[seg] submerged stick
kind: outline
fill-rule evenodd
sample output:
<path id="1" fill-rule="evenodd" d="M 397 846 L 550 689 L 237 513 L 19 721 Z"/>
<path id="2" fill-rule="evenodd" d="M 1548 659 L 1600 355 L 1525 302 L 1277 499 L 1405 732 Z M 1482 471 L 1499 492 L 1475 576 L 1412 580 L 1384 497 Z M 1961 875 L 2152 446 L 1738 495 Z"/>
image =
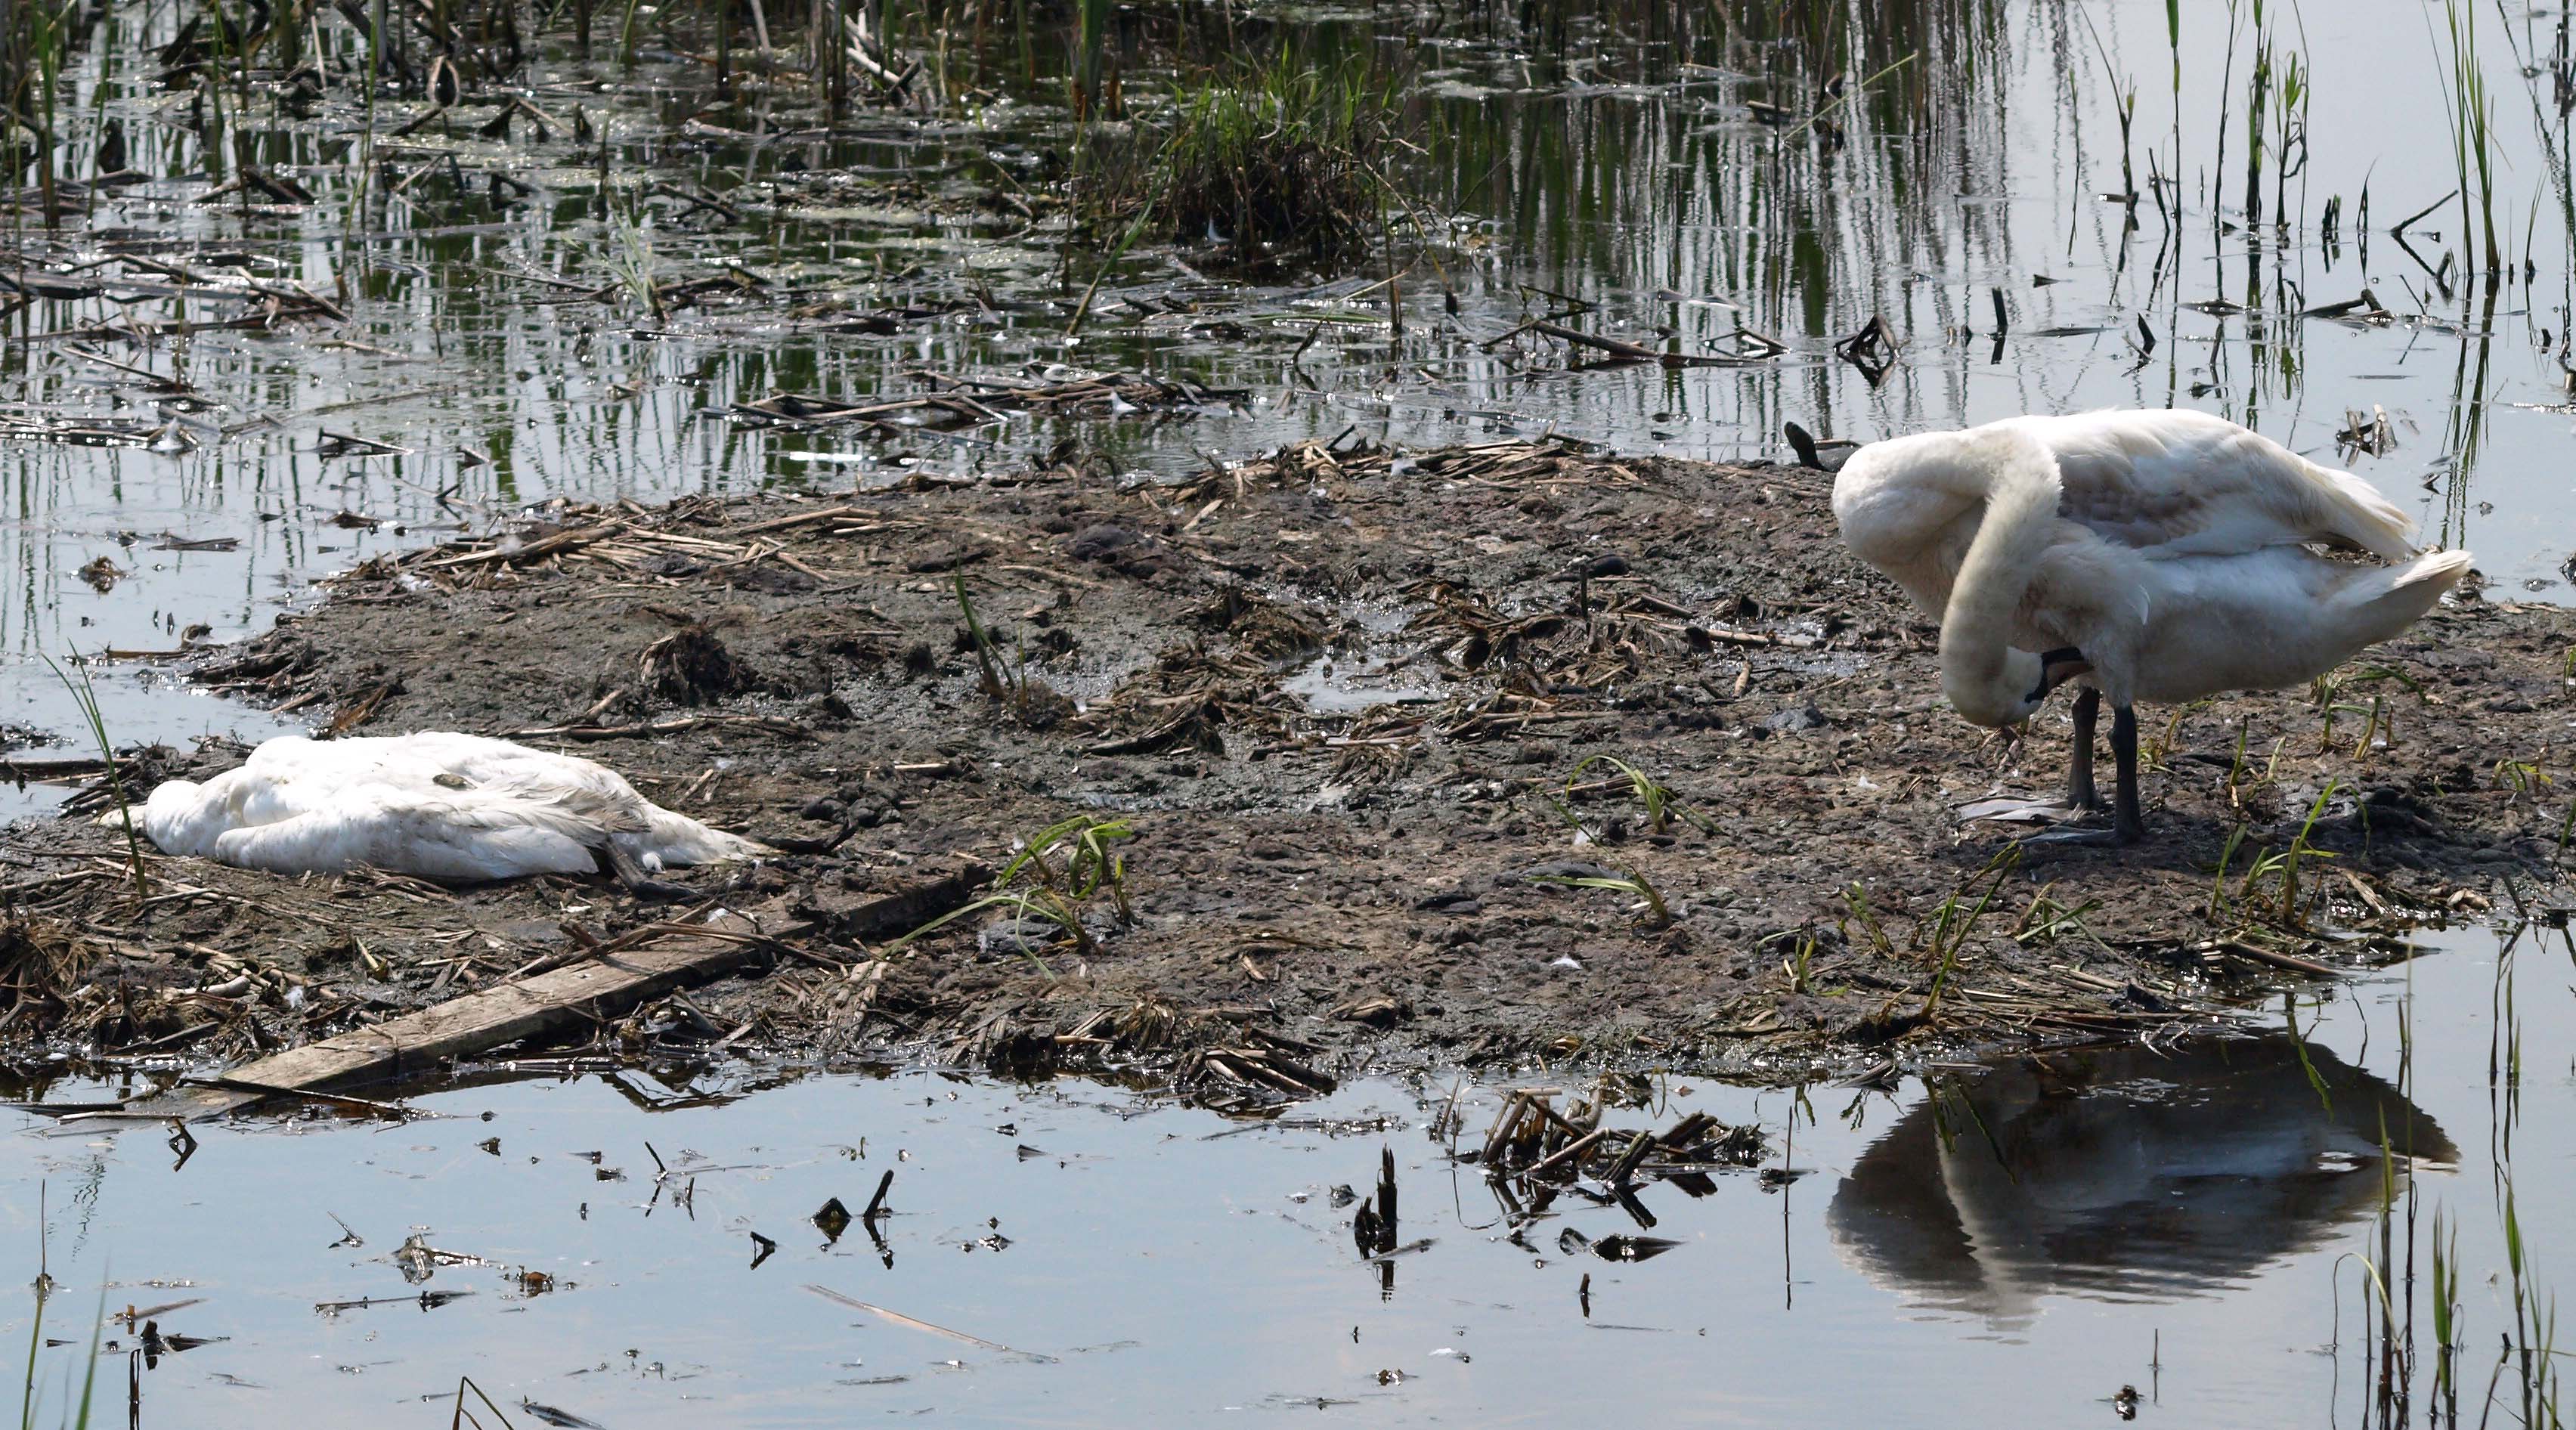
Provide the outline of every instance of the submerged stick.
<path id="1" fill-rule="evenodd" d="M 1058 1363 L 1058 1358 L 1040 1353 L 1024 1351 L 967 1333 L 920 1320 L 886 1308 L 862 1301 L 818 1284 L 808 1283 L 805 1290 L 844 1306 L 869 1313 L 897 1325 L 945 1337 L 997 1353 L 1015 1356 L 1041 1363 Z"/>

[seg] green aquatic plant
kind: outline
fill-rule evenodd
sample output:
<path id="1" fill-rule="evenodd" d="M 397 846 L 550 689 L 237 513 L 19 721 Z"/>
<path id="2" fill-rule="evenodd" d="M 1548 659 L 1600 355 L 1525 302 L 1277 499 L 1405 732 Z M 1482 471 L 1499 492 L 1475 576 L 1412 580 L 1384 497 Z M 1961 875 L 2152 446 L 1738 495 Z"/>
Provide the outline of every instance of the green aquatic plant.
<path id="1" fill-rule="evenodd" d="M 2084 916 L 2099 907 L 2099 900 L 2087 900 L 2071 908 L 2051 896 L 2052 884 L 2036 893 L 2011 935 L 2016 942 L 2027 944 L 2054 944 L 2071 933 L 2107 952 L 2107 946 L 2085 921 Z"/>
<path id="2" fill-rule="evenodd" d="M 2016 840 L 2001 847 L 1977 873 L 1968 877 L 1946 897 L 1929 926 L 1929 958 L 1936 971 L 1922 1011 L 1926 1020 L 1934 1016 L 1955 973 L 1960 953 L 1975 927 L 1993 905 L 2003 883 L 2019 868 L 2023 850 Z M 1972 907 L 1965 901 L 1980 880 L 1987 882 Z M 1923 929 L 1918 927 L 1918 945 L 1924 937 Z"/>
<path id="3" fill-rule="evenodd" d="M 2457 1227 L 2455 1221 L 2446 1229 L 2441 1209 L 2435 1208 L 2431 1231 L 2432 1320 L 2435 1352 L 2434 1393 L 2442 1407 L 2436 1414 L 2451 1424 L 2458 1425 L 2458 1377 L 2457 1358 L 2461 1345 Z"/>
<path id="4" fill-rule="evenodd" d="M 1015 679 L 992 637 L 975 610 L 963 573 L 959 571 L 953 577 L 954 595 L 966 624 L 978 665 L 980 685 L 985 694 L 996 701 L 1015 702 L 1021 699 L 1025 678 Z"/>
<path id="5" fill-rule="evenodd" d="M 1284 51 L 1264 62 L 1237 62 L 1184 82 L 1159 113 L 1139 120 L 1133 132 L 1103 137 L 1086 158 L 1075 207 L 1093 231 L 1123 231 L 1151 213 L 1153 224 L 1181 242 L 1211 242 L 1240 265 L 1262 267 L 1293 257 L 1328 271 L 1363 259 L 1380 243 L 1397 196 L 1387 176 L 1400 149 L 1398 93 L 1389 81 L 1361 62 L 1325 67 L 1299 63 Z"/>
<path id="6" fill-rule="evenodd" d="M 2267 849 L 2258 853 L 2239 888 L 2239 900 L 2251 900 L 2257 885 L 2269 879 L 2276 884 L 2270 900 L 2272 917 L 2285 926 L 2304 927 L 2300 893 L 2303 867 L 2311 861 L 2337 858 L 2336 852 L 2316 848 L 2312 836 L 2329 802 L 2343 787 L 2332 780 L 2315 797 L 2302 824 L 2287 846 L 2277 852 Z M 2231 856 L 2238 843 L 2232 836 L 2227 851 Z M 2220 877 L 2223 882 L 2226 872 L 2222 861 Z"/>
<path id="7" fill-rule="evenodd" d="M 1794 953 L 1783 958 L 1782 965 L 1790 990 L 1793 994 L 1804 995 L 1811 993 L 1810 970 L 1817 944 L 1815 937 L 1810 933 L 1801 937 Z"/>
<path id="8" fill-rule="evenodd" d="M 2495 788 L 2511 791 L 2527 800 L 2535 800 L 2541 792 L 2554 783 L 2538 761 L 2505 758 L 2495 761 L 2492 770 Z"/>
<path id="9" fill-rule="evenodd" d="M 1579 762 L 1564 780 L 1561 794 L 1538 793 L 1558 816 L 1586 842 L 1597 848 L 1605 842 L 1602 832 L 1589 827 L 1570 806 L 1582 774 L 1596 763 L 1609 763 L 1627 779 L 1631 790 L 1646 808 L 1651 829 L 1661 834 L 1679 807 L 1671 791 L 1636 766 L 1615 756 L 1598 754 Z M 1560 886 L 1610 890 L 1628 894 L 1640 901 L 1639 927 L 1664 928 L 1675 918 L 1663 893 L 1632 863 L 1607 856 L 1620 872 L 1616 875 L 1531 875 L 1528 882 Z"/>
<path id="10" fill-rule="evenodd" d="M 1845 887 L 1842 895 L 1849 915 L 1843 922 L 1843 934 L 1848 944 L 1850 922 L 1857 921 L 1866 935 L 1873 952 L 1884 958 L 1895 958 L 1896 950 L 1877 915 L 1864 886 L 1857 881 Z"/>
<path id="11" fill-rule="evenodd" d="M 1076 814 L 1020 840 L 1018 852 L 975 900 L 926 922 L 884 945 L 888 953 L 897 950 L 944 926 L 983 911 L 1007 907 L 1020 919 L 1036 918 L 1057 926 L 1085 956 L 1098 947 L 1083 917 L 1086 906 L 1105 891 L 1121 923 L 1133 921 L 1124 857 L 1117 846 L 1135 838 L 1133 827 L 1125 821 Z M 1032 953 L 1024 954 L 1044 972 L 1047 966 Z M 1061 869 L 1048 856 L 1061 853 Z"/>
<path id="12" fill-rule="evenodd" d="M 40 1181 L 38 1214 L 39 1270 L 31 1285 L 34 1302 L 31 1318 L 26 1364 L 22 1380 L 21 1430 L 34 1430 L 36 1419 L 35 1381 L 37 1353 L 46 1343 L 43 1333 L 45 1314 L 57 1286 L 49 1271 L 45 1208 L 46 1185 Z M 77 1410 L 63 1424 L 76 1430 L 87 1430 L 92 1417 L 100 1344 L 107 1318 L 105 1311 L 108 1283 L 103 1276 L 94 1315 Z"/>
<path id="13" fill-rule="evenodd" d="M 1685 807 L 1672 790 L 1634 764 L 1618 756 L 1604 753 L 1591 755 L 1579 762 L 1563 781 L 1562 796 L 1570 802 L 1582 775 L 1597 764 L 1607 764 L 1626 779 L 1633 795 L 1645 809 L 1650 830 L 1657 834 L 1667 833 L 1672 819 L 1676 814 L 1705 834 L 1716 832 L 1713 821 Z"/>
<path id="14" fill-rule="evenodd" d="M 1622 861 L 1615 861 L 1623 873 L 1617 877 L 1598 875 L 1529 875 L 1529 882 L 1562 886 L 1608 890 L 1626 893 L 1641 900 L 1643 911 L 1637 921 L 1640 927 L 1662 928 L 1672 924 L 1673 916 L 1668 904 L 1656 887 L 1632 865 Z"/>
<path id="15" fill-rule="evenodd" d="M 2473 234 L 2482 238 L 2483 271 L 2492 283 L 2504 266 L 2497 234 L 2494 200 L 2495 137 L 2493 132 L 2494 110 L 2479 54 L 2475 16 L 2465 12 L 2458 0 L 2444 0 L 2445 35 L 2436 37 L 2435 51 L 2446 61 L 2437 73 L 2445 99 L 2465 241 Z M 2440 42 L 2446 36 L 2448 43 L 2446 55 Z"/>
<path id="16" fill-rule="evenodd" d="M 659 287 L 655 280 L 656 263 L 652 229 L 649 219 L 631 211 L 614 219 L 611 228 L 615 249 L 606 259 L 608 266 L 620 285 L 659 322 L 666 314 Z"/>
<path id="17" fill-rule="evenodd" d="M 109 789 L 127 845 L 129 871 L 138 898 L 148 897 L 150 889 L 140 836 L 133 818 L 120 767 L 95 689 L 90 680 L 86 665 L 75 651 L 67 653 L 71 671 L 40 652 L 40 657 L 67 691 L 82 715 L 99 750 Z M 71 670 L 78 672 L 78 681 L 74 680 Z"/>
<path id="18" fill-rule="evenodd" d="M 2228 875 L 2235 855 L 2247 836 L 2248 827 L 2241 823 L 2232 826 L 2217 863 L 2211 894 L 2205 910 L 2205 918 L 2212 923 L 2220 921 L 2224 916 L 2228 901 L 2227 890 Z"/>

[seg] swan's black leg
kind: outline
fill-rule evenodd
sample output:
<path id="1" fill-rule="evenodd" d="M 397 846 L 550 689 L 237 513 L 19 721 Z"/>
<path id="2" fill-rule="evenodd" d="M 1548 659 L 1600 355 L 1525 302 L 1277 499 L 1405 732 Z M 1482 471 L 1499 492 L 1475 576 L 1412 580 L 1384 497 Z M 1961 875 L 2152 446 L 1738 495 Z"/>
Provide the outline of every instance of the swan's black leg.
<path id="1" fill-rule="evenodd" d="M 2094 743 L 2101 697 L 2097 690 L 2089 687 L 2080 690 L 2073 704 L 2073 743 L 2069 760 L 2066 799 L 2069 807 L 2097 811 L 2103 804 L 2096 786 L 2093 767 Z"/>
<path id="2" fill-rule="evenodd" d="M 2124 704 L 2115 708 L 2111 738 L 2116 768 L 2116 780 L 2113 839 L 2118 844 L 2134 843 L 2144 835 L 2140 811 L 2137 763 L 2137 723 L 2132 707 Z"/>
<path id="3" fill-rule="evenodd" d="M 695 898 L 697 893 L 685 886 L 655 878 L 612 840 L 599 847 L 598 852 L 610 871 L 627 890 L 639 899 L 665 901 Z"/>

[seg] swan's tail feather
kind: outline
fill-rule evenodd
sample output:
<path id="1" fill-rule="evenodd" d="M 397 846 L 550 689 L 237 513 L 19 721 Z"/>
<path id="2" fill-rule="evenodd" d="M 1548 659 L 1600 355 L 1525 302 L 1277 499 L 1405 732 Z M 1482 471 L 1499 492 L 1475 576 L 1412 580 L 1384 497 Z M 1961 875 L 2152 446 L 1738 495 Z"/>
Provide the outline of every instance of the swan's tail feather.
<path id="1" fill-rule="evenodd" d="M 2354 645 L 2369 644 L 2396 636 L 2433 608 L 2471 569 L 2473 558 L 2467 551 L 2428 552 L 2405 566 L 2387 570 L 2378 578 L 2347 589 L 2346 612 Z"/>
<path id="2" fill-rule="evenodd" d="M 2397 572 L 2391 586 L 2400 589 L 2426 582 L 2437 582 L 2440 591 L 2448 591 L 2473 567 L 2473 554 L 2463 550 L 2427 553 Z"/>
<path id="3" fill-rule="evenodd" d="M 2330 492 L 2329 505 L 2333 534 L 2357 548 L 2387 559 L 2403 560 L 2412 553 L 2415 522 L 2361 477 L 2308 461 L 2309 474 Z"/>

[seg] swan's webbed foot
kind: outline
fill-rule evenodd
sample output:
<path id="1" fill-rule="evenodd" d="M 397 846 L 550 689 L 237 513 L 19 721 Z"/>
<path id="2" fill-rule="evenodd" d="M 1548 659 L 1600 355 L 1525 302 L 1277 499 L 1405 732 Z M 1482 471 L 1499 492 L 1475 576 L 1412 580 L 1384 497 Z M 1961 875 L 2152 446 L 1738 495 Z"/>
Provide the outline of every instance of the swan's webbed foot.
<path id="1" fill-rule="evenodd" d="M 1960 806 L 1955 812 L 1961 824 L 1976 820 L 2057 825 L 2079 820 L 2106 807 L 2093 780 L 2092 743 L 2101 697 L 2091 688 L 2080 691 L 2073 708 L 2075 735 L 2063 802 L 2003 795 Z M 2138 788 L 2136 720 L 2132 708 L 2115 708 L 2111 738 L 2116 777 L 2110 828 L 2052 829 L 2026 836 L 2023 842 L 2034 845 L 2130 846 L 2145 838 Z"/>
<path id="2" fill-rule="evenodd" d="M 2064 828 L 2048 830 L 2028 836 L 2021 842 L 2034 846 L 2126 847 L 2139 841 L 2143 836 L 2142 828 L 2124 827 L 2115 820 L 2111 827 Z"/>
<path id="3" fill-rule="evenodd" d="M 2133 710 L 2125 706 L 2115 709 L 2111 740 L 2115 761 L 2115 797 L 2112 803 L 2112 821 L 2109 829 L 2053 830 L 2032 836 L 2024 842 L 2037 845 L 2131 846 L 2145 837 L 2138 790 L 2136 721 Z M 2093 785 L 2090 755 L 2092 728 L 2100 697 L 2089 688 L 2078 697 L 2075 713 L 2078 742 L 2069 775 L 2069 804 L 2089 803 L 2093 809 L 2102 807 Z"/>
<path id="4" fill-rule="evenodd" d="M 629 893 L 642 900 L 664 902 L 697 898 L 696 891 L 676 883 L 656 878 L 612 840 L 599 848 L 599 853 L 608 870 Z"/>

